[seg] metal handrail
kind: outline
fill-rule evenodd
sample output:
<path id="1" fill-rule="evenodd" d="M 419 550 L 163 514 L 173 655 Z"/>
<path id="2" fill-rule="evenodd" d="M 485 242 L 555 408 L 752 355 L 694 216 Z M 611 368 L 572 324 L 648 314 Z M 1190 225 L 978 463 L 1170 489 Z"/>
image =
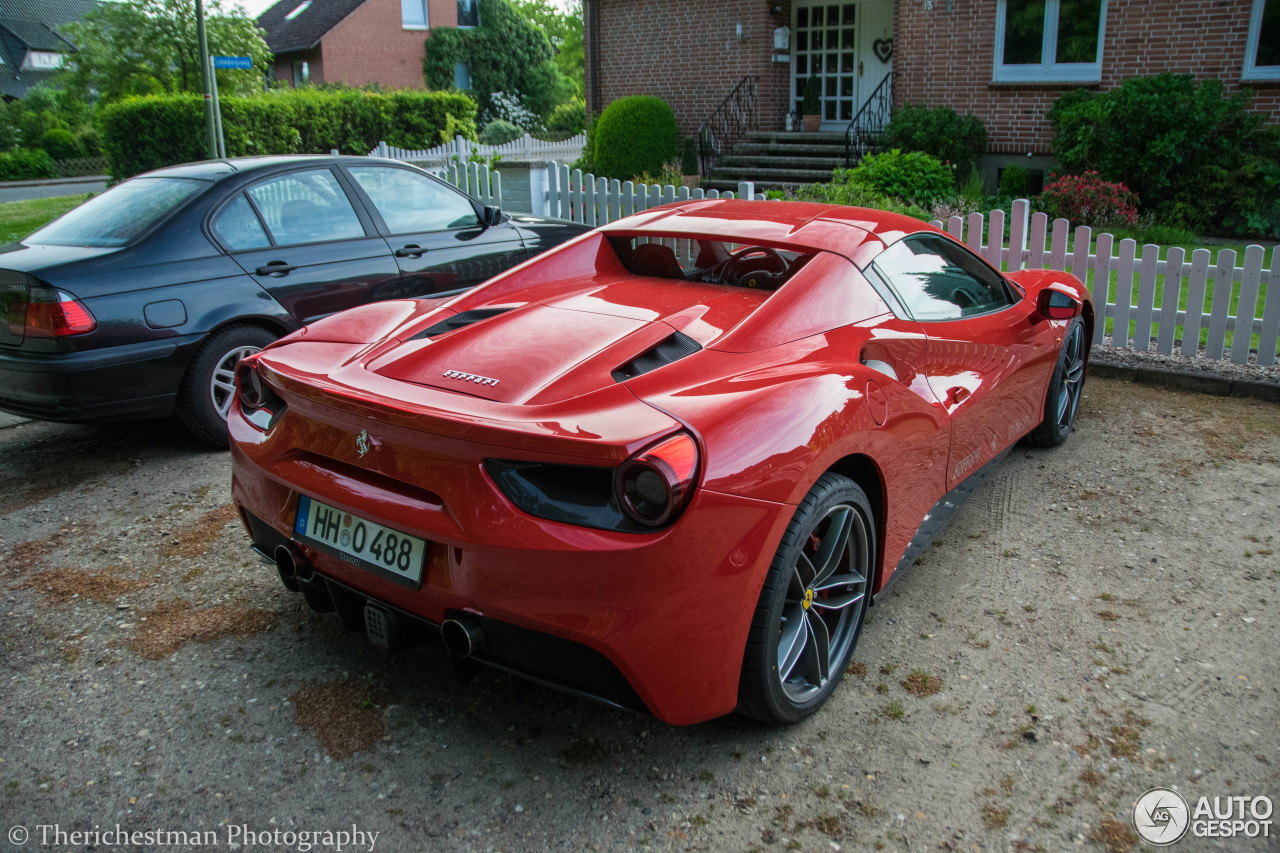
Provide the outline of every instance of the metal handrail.
<path id="1" fill-rule="evenodd" d="M 892 113 L 892 72 L 888 72 L 880 83 L 863 104 L 848 126 L 845 133 L 846 150 L 845 154 L 846 166 L 850 167 L 854 166 L 855 152 L 859 154 L 878 141 L 882 135 Z"/>
<path id="2" fill-rule="evenodd" d="M 730 153 L 734 147 L 748 132 L 757 129 L 757 98 L 758 76 L 748 75 L 742 79 L 734 89 L 701 125 L 698 132 L 699 154 L 702 176 L 709 176 L 722 157 Z"/>

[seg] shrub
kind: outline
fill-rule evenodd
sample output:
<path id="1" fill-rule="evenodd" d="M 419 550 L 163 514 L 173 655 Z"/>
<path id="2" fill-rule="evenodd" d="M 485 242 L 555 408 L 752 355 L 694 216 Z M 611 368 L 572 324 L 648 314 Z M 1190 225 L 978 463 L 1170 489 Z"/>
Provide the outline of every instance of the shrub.
<path id="1" fill-rule="evenodd" d="M 1133 226 L 1137 223 L 1139 197 L 1123 184 L 1106 181 L 1095 170 L 1074 176 L 1050 176 L 1054 179 L 1043 190 L 1039 200 L 1051 216 L 1068 219 L 1073 225 L 1088 225 L 1098 227 L 1117 225 Z"/>
<path id="2" fill-rule="evenodd" d="M 806 81 L 801 111 L 805 115 L 819 115 L 821 110 L 821 80 L 816 76 L 809 76 Z"/>
<path id="3" fill-rule="evenodd" d="M 576 97 L 556 107 L 547 118 L 546 127 L 548 132 L 559 137 L 567 138 L 583 132 L 585 117 L 585 101 L 581 98 Z"/>
<path id="4" fill-rule="evenodd" d="M 26 180 L 54 177 L 56 175 L 54 161 L 45 150 L 17 148 L 9 152 L 0 152 L 0 181 Z"/>
<path id="5" fill-rule="evenodd" d="M 70 131 L 56 127 L 43 133 L 38 141 L 38 147 L 46 151 L 53 160 L 64 160 L 81 156 L 81 150 L 76 138 Z"/>
<path id="6" fill-rule="evenodd" d="M 681 170 L 683 175 L 699 175 L 698 152 L 696 142 L 693 137 L 683 137 L 681 144 Z"/>
<path id="7" fill-rule="evenodd" d="M 652 96 L 628 96 L 614 101 L 604 110 L 595 129 L 594 164 L 598 175 L 622 180 L 645 173 L 659 174 L 666 163 L 678 156 L 678 128 L 673 111 L 662 99 Z"/>
<path id="8" fill-rule="evenodd" d="M 335 149 L 345 154 L 366 154 L 381 141 L 403 148 L 426 148 L 460 135 L 475 139 L 475 103 L 459 93 L 410 91 L 373 92 L 357 90 L 330 91 L 300 89 L 275 91 L 245 98 L 222 98 L 224 137 L 229 155 L 320 153 Z M 99 116 L 103 147 L 113 177 L 121 179 L 149 170 L 206 157 L 203 103 L 199 95 L 176 95 L 128 99 L 102 107 Z"/>
<path id="9" fill-rule="evenodd" d="M 983 123 L 974 115 L 959 116 L 953 109 L 946 107 L 929 108 L 921 105 L 907 105 L 894 113 L 885 130 L 885 145 L 890 148 L 898 148 L 904 151 L 923 152 L 956 167 L 955 175 L 963 182 L 976 168 L 977 160 L 986 151 L 987 135 Z"/>
<path id="10" fill-rule="evenodd" d="M 1047 115 L 1055 127 L 1054 147 L 1059 168 L 1074 173 L 1095 169 L 1106 180 L 1121 182 L 1135 191 L 1150 209 L 1176 208 L 1180 199 L 1193 198 L 1211 222 L 1225 211 L 1218 201 L 1225 185 L 1236 181 L 1230 174 L 1244 167 L 1249 155 L 1258 153 L 1261 116 L 1248 112 L 1252 95 L 1245 91 L 1228 96 L 1220 80 L 1195 81 L 1191 75 L 1164 74 L 1125 80 L 1119 87 L 1097 95 L 1081 89 L 1058 98 Z M 1191 194 L 1196 189 L 1216 189 L 1219 195 Z"/>
<path id="11" fill-rule="evenodd" d="M 927 205 L 937 199 L 953 195 L 955 191 L 954 175 L 951 168 L 930 155 L 918 152 L 904 152 L 895 149 L 866 157 L 853 170 L 835 170 L 837 174 L 848 171 L 847 182 L 863 185 L 881 195 Z"/>
<path id="12" fill-rule="evenodd" d="M 1004 168 L 1000 173 L 998 192 L 1001 196 L 1017 198 L 1024 198 L 1029 194 L 1031 173 L 1023 167 L 1011 165 Z"/>
<path id="13" fill-rule="evenodd" d="M 519 127 L 507 121 L 498 119 L 488 123 L 479 134 L 478 141 L 488 145 L 502 145 L 519 139 L 524 135 L 524 131 Z"/>
<path id="14" fill-rule="evenodd" d="M 523 131 L 542 130 L 542 123 L 540 117 L 526 107 L 520 93 L 515 91 L 508 93 L 499 91 L 489 94 L 489 109 L 482 113 L 482 121 L 486 124 L 495 121 L 503 121 L 516 126 Z"/>
<path id="15" fill-rule="evenodd" d="M 919 205 L 880 193 L 866 184 L 851 180 L 856 169 L 835 169 L 831 182 L 800 187 L 785 194 L 774 191 L 767 192 L 768 198 L 781 198 L 869 208 L 907 215 L 925 221 L 933 218 L 930 211 Z"/>

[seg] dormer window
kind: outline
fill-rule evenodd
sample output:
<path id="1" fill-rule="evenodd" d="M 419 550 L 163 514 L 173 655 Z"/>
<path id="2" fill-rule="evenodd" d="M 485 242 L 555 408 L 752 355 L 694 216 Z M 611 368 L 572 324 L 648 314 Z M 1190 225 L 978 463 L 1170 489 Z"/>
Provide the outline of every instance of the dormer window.
<path id="1" fill-rule="evenodd" d="M 62 67 L 65 59 L 63 54 L 55 52 L 30 50 L 26 54 L 22 67 L 24 69 L 57 69 Z"/>

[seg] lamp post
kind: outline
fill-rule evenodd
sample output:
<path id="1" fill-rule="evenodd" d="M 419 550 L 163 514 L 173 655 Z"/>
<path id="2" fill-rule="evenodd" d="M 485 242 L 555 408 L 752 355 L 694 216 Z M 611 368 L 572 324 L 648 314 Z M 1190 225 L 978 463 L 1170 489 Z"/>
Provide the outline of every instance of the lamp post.
<path id="1" fill-rule="evenodd" d="M 210 64 L 204 18 L 203 0 L 195 0 L 197 32 L 200 66 L 202 70 L 202 88 L 204 99 L 206 124 L 207 151 L 209 159 L 217 159 L 219 155 L 217 146 L 214 107 L 212 96 L 211 76 L 213 73 Z"/>

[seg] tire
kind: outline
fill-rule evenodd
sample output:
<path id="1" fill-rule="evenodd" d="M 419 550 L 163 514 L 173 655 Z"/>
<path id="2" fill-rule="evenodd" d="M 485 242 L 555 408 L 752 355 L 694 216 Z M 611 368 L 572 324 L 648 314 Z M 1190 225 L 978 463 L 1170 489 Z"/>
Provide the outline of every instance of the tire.
<path id="1" fill-rule="evenodd" d="M 868 606 L 876 547 L 874 514 L 864 492 L 848 478 L 830 472 L 819 479 L 800 504 L 783 537 L 767 575 L 748 636 L 739 688 L 739 713 L 774 725 L 793 724 L 816 712 L 840 683 L 855 648 Z"/>
<path id="2" fill-rule="evenodd" d="M 208 338 L 193 357 L 179 391 L 177 414 L 184 426 L 201 441 L 223 448 L 228 446 L 226 414 L 234 397 L 234 370 L 241 359 L 260 350 L 277 338 L 269 331 L 259 326 L 239 325 L 224 328 Z"/>
<path id="3" fill-rule="evenodd" d="M 1065 441 L 1073 429 L 1078 410 L 1086 375 L 1089 347 L 1084 331 L 1085 327 L 1081 317 L 1076 317 L 1070 322 L 1064 335 L 1062 349 L 1049 384 L 1044 407 L 1044 419 L 1025 439 L 1030 444 L 1042 447 L 1057 447 Z"/>

